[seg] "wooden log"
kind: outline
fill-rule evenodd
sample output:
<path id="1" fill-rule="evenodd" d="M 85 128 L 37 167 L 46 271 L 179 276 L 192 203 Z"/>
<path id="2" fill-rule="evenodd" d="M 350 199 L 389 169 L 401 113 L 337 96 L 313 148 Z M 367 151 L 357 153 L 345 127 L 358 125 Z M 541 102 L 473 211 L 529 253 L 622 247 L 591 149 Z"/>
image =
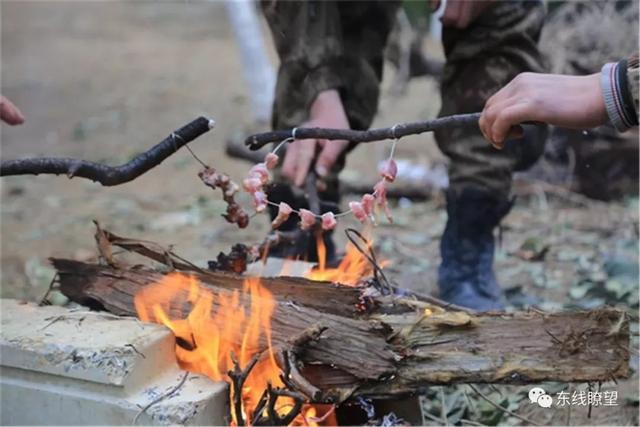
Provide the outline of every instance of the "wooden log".
<path id="1" fill-rule="evenodd" d="M 628 317 L 624 311 L 611 308 L 577 312 L 549 313 L 534 311 L 515 313 L 488 313 L 478 314 L 462 311 L 448 311 L 415 297 L 395 297 L 375 295 L 370 288 L 351 287 L 297 278 L 261 278 L 262 285 L 271 292 L 276 302 L 272 318 L 272 342 L 276 348 L 291 346 L 291 338 L 320 323 L 327 328 L 318 340 L 307 342 L 299 360 L 304 364 L 300 371 L 307 381 L 322 391 L 321 401 L 341 401 L 350 396 L 386 398 L 418 393 L 435 384 L 472 383 L 513 383 L 601 381 L 627 377 L 629 373 L 629 340 Z M 120 315 L 136 315 L 133 296 L 163 279 L 163 274 L 146 268 L 121 269 L 60 259 L 51 259 L 59 274 L 62 292 L 74 301 Z M 235 290 L 242 289 L 244 277 L 214 272 L 208 273 L 190 273 L 215 296 L 229 296 Z M 170 306 L 170 315 L 184 317 L 190 308 L 185 294 Z M 241 294 L 241 303 L 249 305 L 249 297 Z M 219 307 L 214 303 L 212 312 Z"/>

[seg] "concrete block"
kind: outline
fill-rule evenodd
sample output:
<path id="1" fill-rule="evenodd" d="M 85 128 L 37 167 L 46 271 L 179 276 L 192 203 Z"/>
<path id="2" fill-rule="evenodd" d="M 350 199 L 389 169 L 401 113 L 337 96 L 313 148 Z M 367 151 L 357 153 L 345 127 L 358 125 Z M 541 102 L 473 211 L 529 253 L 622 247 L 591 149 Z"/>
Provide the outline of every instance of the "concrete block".
<path id="1" fill-rule="evenodd" d="M 164 326 L 144 323 L 134 318 L 124 318 L 105 313 L 74 310 L 53 306 L 39 307 L 35 304 L 3 299 L 0 303 L 1 318 L 0 349 L 0 422 L 5 425 L 132 425 L 135 419 L 139 425 L 228 425 L 228 388 L 225 382 L 214 382 L 201 375 L 188 373 L 183 385 L 172 394 L 151 406 L 143 414 L 140 410 L 177 387 L 186 374 L 176 364 L 173 334 Z"/>

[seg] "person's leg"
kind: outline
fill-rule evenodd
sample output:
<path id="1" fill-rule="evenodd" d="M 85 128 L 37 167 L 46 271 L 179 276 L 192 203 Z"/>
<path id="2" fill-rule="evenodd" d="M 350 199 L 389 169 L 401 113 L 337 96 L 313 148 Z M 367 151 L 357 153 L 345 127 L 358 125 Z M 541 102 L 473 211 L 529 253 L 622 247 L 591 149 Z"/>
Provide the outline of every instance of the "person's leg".
<path id="1" fill-rule="evenodd" d="M 523 139 L 509 142 L 504 150 L 495 150 L 477 130 L 449 129 L 436 132 L 436 139 L 440 148 L 451 160 L 449 172 L 450 184 L 447 194 L 448 220 L 441 241 L 441 263 L 438 276 L 441 297 L 449 302 L 480 310 L 498 309 L 503 307 L 502 294 L 493 273 L 494 240 L 493 231 L 511 207 L 509 196 L 513 171 L 523 166 L 532 164 L 542 153 L 547 128 L 528 126 Z M 500 2 L 486 11 L 465 30 L 443 29 L 443 41 L 447 60 L 441 88 L 442 100 L 441 116 L 480 111 L 488 98 L 518 74 L 527 71 L 543 71 L 542 60 L 536 46 L 544 16 L 543 2 Z"/>
<path id="2" fill-rule="evenodd" d="M 339 91 L 351 129 L 367 129 L 371 124 L 377 109 L 383 70 L 384 50 L 388 34 L 395 20 L 395 15 L 401 4 L 399 0 L 381 2 L 367 1 L 279 2 L 262 2 L 267 8 L 274 6 L 274 11 L 264 13 L 272 25 L 276 42 L 281 41 L 281 50 L 286 51 L 291 58 L 280 66 L 272 124 L 275 129 L 290 129 L 305 122 L 308 118 L 304 87 L 308 90 L 319 84 L 324 87 L 328 82 L 312 84 L 306 79 L 311 74 L 324 75 L 324 71 L 331 70 L 332 83 L 341 83 L 335 87 Z M 324 189 L 319 192 L 322 213 L 330 211 L 338 212 L 340 199 L 338 175 L 345 165 L 346 151 L 323 179 Z M 277 177 L 276 184 L 269 191 L 269 199 L 274 202 L 285 201 L 295 209 L 309 208 L 303 190 L 290 185 L 284 180 Z M 315 236 L 302 231 L 295 245 L 270 252 L 272 256 L 289 256 L 305 258 L 311 261 L 317 261 Z M 328 264 L 335 260 L 335 247 L 330 233 L 324 233 Z M 298 218 L 294 215 L 279 229 L 286 231 L 298 230 Z M 273 218 L 278 208 L 270 207 L 270 213 Z M 274 13 L 282 13 L 278 20 Z M 347 152 L 355 147 L 352 143 Z"/>

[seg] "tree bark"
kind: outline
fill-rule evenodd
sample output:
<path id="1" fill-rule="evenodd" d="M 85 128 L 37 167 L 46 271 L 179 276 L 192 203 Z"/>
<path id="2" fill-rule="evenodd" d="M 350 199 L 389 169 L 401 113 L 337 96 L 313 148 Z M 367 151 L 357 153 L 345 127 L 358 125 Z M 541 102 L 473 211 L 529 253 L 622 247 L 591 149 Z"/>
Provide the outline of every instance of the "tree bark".
<path id="1" fill-rule="evenodd" d="M 0 176 L 53 174 L 58 175 L 65 174 L 68 178 L 79 177 L 89 179 L 105 186 L 114 186 L 123 184 L 131 181 L 158 165 L 185 145 L 212 129 L 216 122 L 202 115 L 172 133 L 159 143 L 120 166 L 110 166 L 80 159 L 48 157 L 10 160 L 1 160 L 0 165 Z"/>
<path id="2" fill-rule="evenodd" d="M 320 401 L 342 401 L 350 396 L 387 398 L 419 393 L 431 385 L 461 383 L 511 383 L 605 381 L 629 376 L 629 337 L 628 318 L 625 312 L 610 307 L 589 311 L 558 313 L 528 312 L 475 314 L 470 312 L 445 310 L 413 296 L 365 296 L 371 289 L 316 282 L 300 278 L 261 278 L 261 284 L 271 292 L 276 301 L 272 319 L 272 343 L 277 349 L 291 346 L 291 338 L 320 325 L 326 328 L 318 340 L 308 340 L 298 360 L 304 365 L 300 370 L 306 381 L 321 390 Z M 135 316 L 134 295 L 163 278 L 163 274 L 146 268 L 121 269 L 61 259 L 51 259 L 59 274 L 61 291 L 73 301 L 120 315 Z M 231 274 L 189 272 L 216 296 L 230 296 L 233 290 L 242 290 L 244 278 Z M 184 317 L 190 308 L 185 295 L 170 307 L 170 316 Z M 241 302 L 248 307 L 250 303 L 248 296 L 241 296 Z M 214 301 L 212 312 L 218 307 Z"/>
<path id="3" fill-rule="evenodd" d="M 245 145 L 252 150 L 258 150 L 270 143 L 286 140 L 303 139 L 347 140 L 352 142 L 367 143 L 385 140 L 399 139 L 405 136 L 435 131 L 445 128 L 458 127 L 473 127 L 478 128 L 478 123 L 481 113 L 468 113 L 441 117 L 431 120 L 399 124 L 386 128 L 363 130 L 320 128 L 297 128 L 289 130 L 279 130 L 252 135 L 246 138 Z"/>

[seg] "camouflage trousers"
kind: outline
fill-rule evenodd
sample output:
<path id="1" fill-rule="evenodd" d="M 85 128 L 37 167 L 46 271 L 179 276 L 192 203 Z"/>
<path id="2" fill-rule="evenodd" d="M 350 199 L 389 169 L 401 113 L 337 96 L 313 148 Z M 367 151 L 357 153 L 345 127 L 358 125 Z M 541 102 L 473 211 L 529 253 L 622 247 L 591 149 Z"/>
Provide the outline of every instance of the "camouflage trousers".
<path id="1" fill-rule="evenodd" d="M 521 72 L 544 72 L 543 60 L 537 46 L 545 15 L 544 5 L 539 1 L 501 1 L 477 18 L 471 26 L 465 29 L 443 28 L 443 39 L 446 61 L 441 86 L 442 105 L 439 116 L 481 111 L 488 98 Z M 458 193 L 469 187 L 506 199 L 510 191 L 513 172 L 531 166 L 542 154 L 547 131 L 545 127 L 527 126 L 524 140 L 509 141 L 503 150 L 495 149 L 475 130 L 449 129 L 438 131 L 435 135 L 439 147 L 450 159 L 449 178 L 451 191 Z"/>
<path id="2" fill-rule="evenodd" d="M 487 99 L 522 71 L 543 72 L 545 68 L 537 46 L 545 15 L 545 9 L 542 1 L 513 1 L 503 0 L 487 10 L 469 27 L 463 30 L 445 28 L 443 32 L 443 42 L 446 60 L 441 87 L 442 105 L 440 116 L 481 111 Z M 451 191 L 458 193 L 469 187 L 491 194 L 493 198 L 506 199 L 509 195 L 513 172 L 524 169 L 533 164 L 543 152 L 547 128 L 531 126 L 525 130 L 525 140 L 508 141 L 504 150 L 495 150 L 477 130 L 448 129 L 437 132 L 435 136 L 439 147 L 450 159 L 449 178 Z M 339 203 L 338 175 L 345 163 L 344 155 L 336 164 L 327 178 L 328 183 L 327 190 L 321 193 L 320 197 L 335 204 Z M 286 200 L 296 207 L 305 207 L 303 192 L 281 184 L 270 195 L 273 201 Z"/>

